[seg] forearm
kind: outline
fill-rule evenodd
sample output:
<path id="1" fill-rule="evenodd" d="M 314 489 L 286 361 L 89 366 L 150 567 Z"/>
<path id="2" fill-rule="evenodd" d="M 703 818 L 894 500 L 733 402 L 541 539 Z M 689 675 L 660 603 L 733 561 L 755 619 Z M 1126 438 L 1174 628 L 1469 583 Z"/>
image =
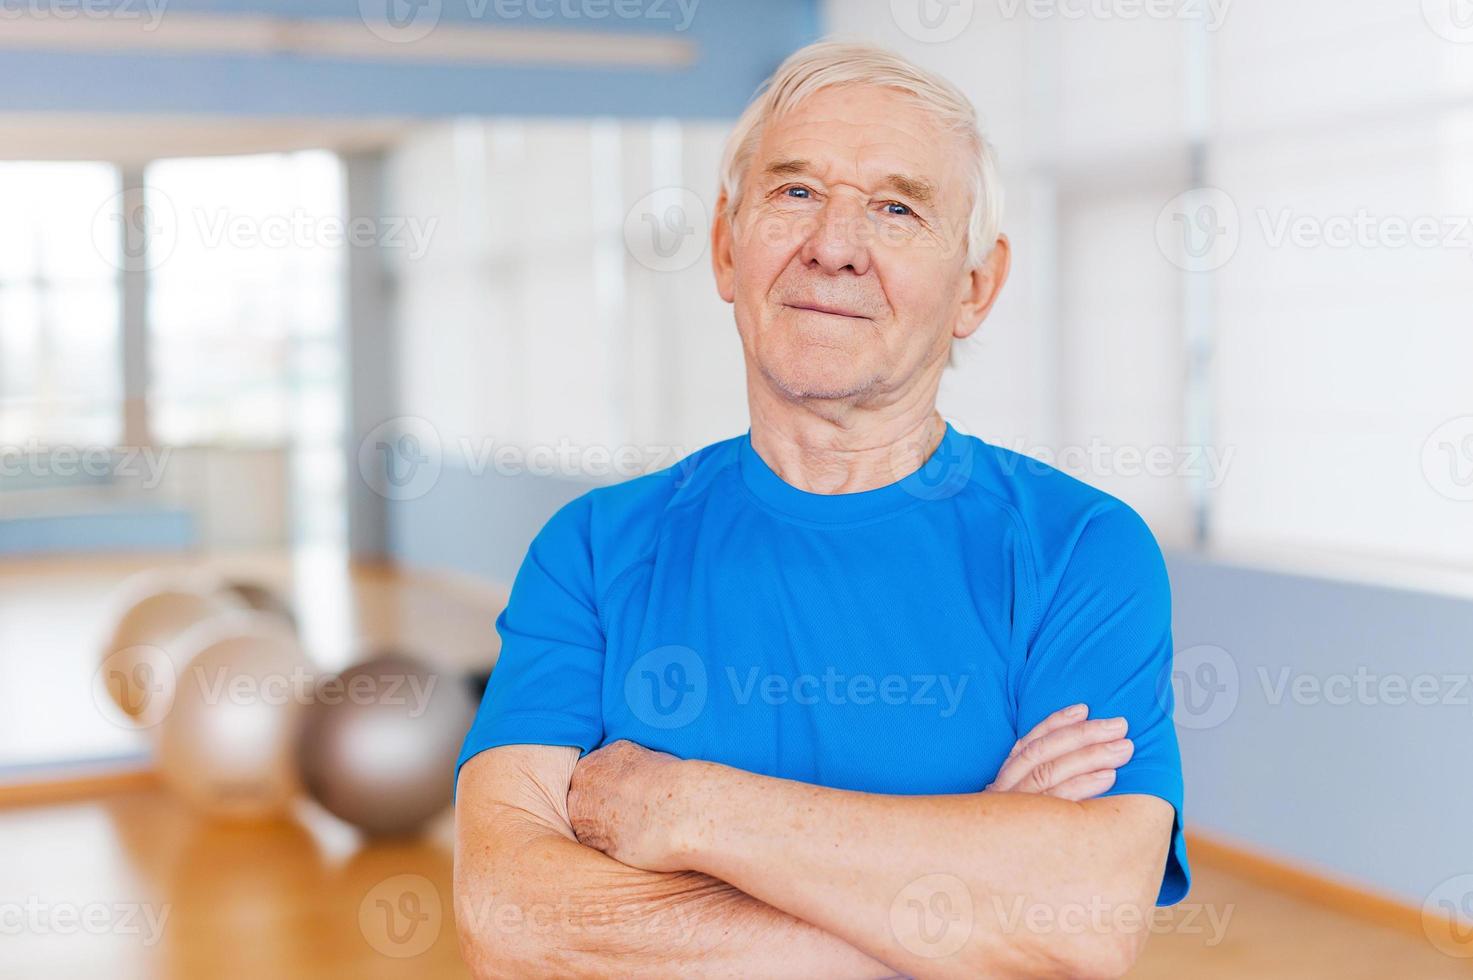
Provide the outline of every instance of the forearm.
<path id="1" fill-rule="evenodd" d="M 1115 799 L 1075 803 L 1047 797 L 1007 793 L 920 797 L 852 793 L 756 775 L 707 763 L 690 763 L 682 771 L 677 809 L 683 819 L 681 864 L 726 881 L 761 900 L 850 941 L 865 952 L 911 975 L 1115 975 L 1128 964 L 1141 937 L 1116 926 L 1141 921 L 1155 902 L 1141 858 L 1156 851 L 1159 832 L 1152 824 L 1140 829 L 1141 841 L 1120 841 Z"/>
<path id="2" fill-rule="evenodd" d="M 711 977 L 781 976 L 888 977 L 895 972 L 834 935 L 769 906 L 723 882 L 696 872 L 652 872 L 632 868 L 576 841 L 556 800 L 531 797 L 509 801 L 467 802 L 465 795 L 457 809 L 455 909 L 464 957 L 477 977 L 565 976 L 588 977 L 643 975 Z"/>
<path id="3" fill-rule="evenodd" d="M 458 856 L 457 917 L 468 962 L 477 976 L 582 976 L 675 975 L 699 977 L 790 976 L 886 977 L 895 973 L 838 938 L 703 874 L 651 872 L 628 868 L 603 854 L 554 833 L 527 828 L 507 833 L 513 821 L 502 821 L 503 841 Z"/>

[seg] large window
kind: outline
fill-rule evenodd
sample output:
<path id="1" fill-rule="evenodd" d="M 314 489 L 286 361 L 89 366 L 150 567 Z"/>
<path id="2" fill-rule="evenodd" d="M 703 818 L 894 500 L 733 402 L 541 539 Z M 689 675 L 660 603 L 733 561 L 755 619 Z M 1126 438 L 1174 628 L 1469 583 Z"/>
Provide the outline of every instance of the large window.
<path id="1" fill-rule="evenodd" d="M 142 441 L 177 452 L 158 498 L 189 505 L 200 514 L 231 512 L 231 523 L 201 517 L 203 544 L 281 543 L 287 518 L 293 542 L 339 545 L 345 540 L 344 364 L 347 250 L 355 244 L 348 222 L 342 162 L 328 151 L 158 160 L 140 171 L 102 162 L 0 163 L 0 446 L 38 457 L 58 448 L 112 447 Z M 254 480 L 267 488 L 257 518 L 244 517 L 220 489 Z M 86 499 L 37 499 L 33 505 L 105 510 L 117 486 Z M 46 470 L 35 479 L 9 481 L 4 489 L 48 488 L 58 477 Z M 290 500 L 290 517 L 274 502 Z"/>
<path id="2" fill-rule="evenodd" d="M 145 172 L 146 195 L 156 230 L 149 243 L 150 409 L 154 437 L 167 444 L 283 444 L 294 439 L 309 440 L 341 431 L 341 403 L 336 397 L 346 238 L 341 164 L 330 152 L 156 161 Z"/>
<path id="3" fill-rule="evenodd" d="M 232 157 L 159 160 L 145 170 L 146 197 L 155 230 L 148 249 L 149 407 L 153 438 L 165 444 L 230 448 L 287 447 L 290 453 L 288 498 L 292 501 L 292 536 L 294 543 L 339 546 L 346 540 L 345 475 L 341 441 L 345 423 L 343 348 L 347 249 L 358 243 L 347 221 L 343 166 L 335 154 L 317 151 Z"/>
<path id="4" fill-rule="evenodd" d="M 0 162 L 0 443 L 35 452 L 62 441 L 73 445 L 113 445 L 122 433 L 120 338 L 122 215 L 119 172 L 106 163 Z"/>

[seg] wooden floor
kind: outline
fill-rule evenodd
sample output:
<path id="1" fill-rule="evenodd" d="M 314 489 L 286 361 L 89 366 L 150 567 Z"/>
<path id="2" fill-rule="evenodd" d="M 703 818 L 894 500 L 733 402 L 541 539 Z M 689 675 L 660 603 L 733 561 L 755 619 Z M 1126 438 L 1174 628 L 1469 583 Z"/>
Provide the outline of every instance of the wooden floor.
<path id="1" fill-rule="evenodd" d="M 0 936 L 0 977 L 213 979 L 218 978 L 449 978 L 466 976 L 458 958 L 450 900 L 451 856 L 446 822 L 417 843 L 365 846 L 341 824 L 304 804 L 295 821 L 235 828 L 198 820 L 160 789 L 147 789 L 61 804 L 0 809 L 0 901 L 36 900 L 43 911 L 101 906 L 93 933 L 34 930 Z M 1193 893 L 1155 933 L 1132 977 L 1166 980 L 1228 978 L 1373 980 L 1473 978 L 1473 961 L 1447 958 L 1418 937 L 1367 925 L 1260 887 L 1225 868 L 1196 861 Z"/>
<path id="2" fill-rule="evenodd" d="M 237 826 L 198 819 L 162 789 L 120 793 L 95 800 L 0 810 L 0 896 L 12 903 L 34 899 L 38 904 L 27 920 L 37 924 L 16 935 L 0 936 L 0 976 L 22 978 L 322 978 L 462 977 L 450 909 L 451 855 L 443 822 L 424 841 L 362 847 L 355 834 L 331 817 L 304 804 L 296 820 Z M 73 925 L 70 933 L 48 925 L 43 918 L 61 911 L 85 922 L 88 907 L 99 909 L 93 931 Z"/>
<path id="3" fill-rule="evenodd" d="M 153 978 L 374 978 L 463 976 L 454 935 L 448 819 L 441 820 L 418 842 L 369 845 L 333 818 L 304 801 L 291 819 L 256 825 L 219 824 L 198 818 L 160 788 L 146 782 L 135 789 L 57 802 L 0 805 L 0 977 Z M 1225 865 L 1194 858 L 1194 889 L 1186 902 L 1162 920 L 1133 976 L 1141 978 L 1416 978 L 1473 977 L 1473 960 L 1446 957 L 1419 935 L 1374 926 L 1256 884 Z M 138 564 L 136 560 L 79 565 L 60 562 L 0 565 L 0 676 L 6 676 L 0 738 L 24 745 L 26 758 L 64 753 L 77 744 L 69 729 L 98 722 L 89 691 L 102 597 Z M 380 568 L 346 568 L 266 560 L 232 566 L 273 578 L 295 596 L 309 646 L 325 667 L 345 663 L 357 648 L 378 643 L 432 649 L 449 665 L 473 666 L 494 655 L 494 594 L 449 581 Z"/>

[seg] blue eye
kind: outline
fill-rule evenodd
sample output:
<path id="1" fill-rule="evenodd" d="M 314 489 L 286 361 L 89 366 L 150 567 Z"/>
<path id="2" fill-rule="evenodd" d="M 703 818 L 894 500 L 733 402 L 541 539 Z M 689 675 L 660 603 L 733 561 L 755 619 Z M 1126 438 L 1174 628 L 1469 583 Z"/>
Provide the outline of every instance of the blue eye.
<path id="1" fill-rule="evenodd" d="M 806 197 L 810 193 L 808 188 L 798 186 L 794 186 L 786 189 L 786 193 L 790 194 L 795 193 L 800 193 Z"/>
<path id="2" fill-rule="evenodd" d="M 895 202 L 886 202 L 885 208 L 897 208 L 901 210 L 897 211 L 888 212 L 900 216 L 909 216 L 914 212 L 906 205 Z"/>

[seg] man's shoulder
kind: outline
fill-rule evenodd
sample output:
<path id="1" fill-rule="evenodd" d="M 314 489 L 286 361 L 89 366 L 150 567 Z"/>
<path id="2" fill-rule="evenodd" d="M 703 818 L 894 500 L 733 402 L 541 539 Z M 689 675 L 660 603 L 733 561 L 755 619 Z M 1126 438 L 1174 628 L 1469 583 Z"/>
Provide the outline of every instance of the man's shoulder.
<path id="1" fill-rule="evenodd" d="M 1096 511 L 1118 508 L 1131 509 L 1122 500 L 1070 473 L 1038 458 L 970 435 L 963 435 L 970 448 L 972 485 L 1033 524 L 1048 526 L 1060 519 L 1072 523 Z"/>
<path id="2" fill-rule="evenodd" d="M 1156 551 L 1156 542 L 1147 524 L 1129 504 L 1106 491 L 1040 459 L 968 435 L 972 453 L 971 485 L 1006 511 L 1021 536 L 1025 538 L 1041 578 L 1060 572 L 1078 548 L 1101 549 L 1123 548 L 1121 554 Z"/>
<path id="3" fill-rule="evenodd" d="M 667 466 L 629 479 L 592 488 L 563 506 L 544 526 L 543 535 L 555 537 L 577 536 L 586 545 L 616 559 L 638 551 L 652 542 L 665 515 L 706 492 L 723 471 L 735 462 L 739 436 L 713 443 L 681 457 Z M 642 447 L 642 451 L 655 451 L 650 447 Z"/>
<path id="4" fill-rule="evenodd" d="M 716 442 L 684 455 L 665 467 L 619 482 L 597 487 L 584 494 L 586 505 L 594 515 L 615 523 L 637 518 L 642 515 L 662 512 L 706 491 L 719 474 L 735 462 L 739 436 Z"/>

